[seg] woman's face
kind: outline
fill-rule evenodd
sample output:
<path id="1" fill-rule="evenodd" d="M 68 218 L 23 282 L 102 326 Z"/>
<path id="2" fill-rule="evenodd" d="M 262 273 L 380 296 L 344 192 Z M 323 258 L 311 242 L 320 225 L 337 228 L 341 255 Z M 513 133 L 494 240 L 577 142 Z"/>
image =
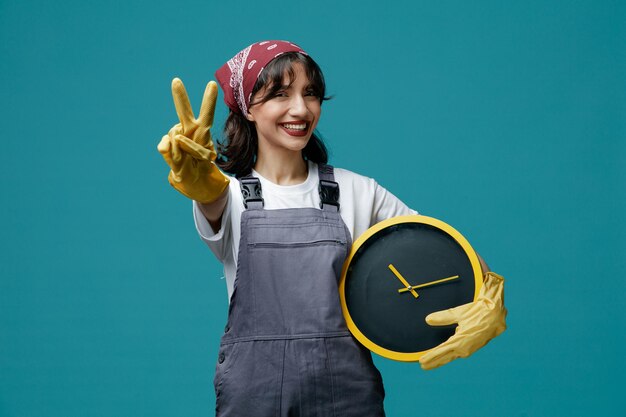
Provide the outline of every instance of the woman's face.
<path id="1" fill-rule="evenodd" d="M 321 104 L 319 99 L 314 93 L 302 64 L 296 63 L 293 68 L 295 75 L 290 85 L 288 76 L 283 78 L 283 86 L 275 95 L 265 102 L 252 105 L 246 117 L 255 124 L 259 142 L 259 150 L 280 150 L 301 151 L 306 146 L 321 115 Z M 252 104 L 263 97 L 266 89 L 262 89 L 251 99 Z"/>

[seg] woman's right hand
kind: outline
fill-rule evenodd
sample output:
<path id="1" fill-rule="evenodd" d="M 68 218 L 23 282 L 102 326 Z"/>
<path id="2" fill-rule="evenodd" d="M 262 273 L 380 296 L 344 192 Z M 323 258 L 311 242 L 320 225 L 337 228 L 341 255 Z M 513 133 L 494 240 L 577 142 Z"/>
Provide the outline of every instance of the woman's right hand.
<path id="1" fill-rule="evenodd" d="M 180 79 L 174 78 L 172 82 L 172 93 L 175 106 L 180 122 L 172 127 L 168 133 L 162 139 L 157 148 L 171 169 L 168 178 L 171 185 L 185 196 L 201 203 L 210 203 L 219 199 L 223 194 L 229 183 L 229 179 L 217 167 L 214 162 L 217 155 L 215 151 L 210 130 L 213 124 L 217 95 L 217 84 L 211 80 L 206 87 L 198 119 L 194 115 L 184 85 Z"/>

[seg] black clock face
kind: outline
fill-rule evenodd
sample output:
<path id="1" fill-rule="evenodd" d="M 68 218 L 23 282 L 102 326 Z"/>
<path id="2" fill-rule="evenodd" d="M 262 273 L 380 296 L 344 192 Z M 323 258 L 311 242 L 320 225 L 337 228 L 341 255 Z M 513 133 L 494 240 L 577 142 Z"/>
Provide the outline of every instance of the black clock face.
<path id="1" fill-rule="evenodd" d="M 391 225 L 377 232 L 360 245 L 352 257 L 345 273 L 344 289 L 345 305 L 354 324 L 364 336 L 376 345 L 394 352 L 405 353 L 423 352 L 440 344 L 453 335 L 456 326 L 432 327 L 425 322 L 425 317 L 432 312 L 443 310 L 473 301 L 476 287 L 475 270 L 465 250 L 454 238 L 444 231 L 431 225 L 413 222 L 405 222 Z"/>

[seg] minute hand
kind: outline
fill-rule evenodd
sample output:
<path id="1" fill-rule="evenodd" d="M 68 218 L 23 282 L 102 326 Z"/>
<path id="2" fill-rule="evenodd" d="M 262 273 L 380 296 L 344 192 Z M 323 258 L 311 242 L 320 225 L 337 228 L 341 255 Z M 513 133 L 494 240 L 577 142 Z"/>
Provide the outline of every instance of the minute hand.
<path id="1" fill-rule="evenodd" d="M 402 288 L 397 291 L 400 293 L 406 292 L 412 289 L 417 289 L 426 287 L 444 282 L 450 281 L 459 278 L 459 275 L 454 275 L 456 276 L 453 276 L 437 280 L 417 285 L 411 286 L 407 288 Z"/>

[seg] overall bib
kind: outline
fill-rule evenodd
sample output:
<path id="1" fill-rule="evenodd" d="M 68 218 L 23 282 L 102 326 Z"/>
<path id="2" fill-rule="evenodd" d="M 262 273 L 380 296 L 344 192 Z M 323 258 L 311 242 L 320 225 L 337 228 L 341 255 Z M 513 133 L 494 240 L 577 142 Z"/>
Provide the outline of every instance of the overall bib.
<path id="1" fill-rule="evenodd" d="M 384 416 L 383 403 L 384 391 L 380 374 L 373 364 L 370 352 L 357 342 L 348 331 L 342 314 L 338 291 L 338 283 L 342 266 L 351 245 L 350 234 L 338 211 L 338 188 L 335 182 L 332 167 L 319 164 L 321 209 L 308 208 L 264 210 L 259 180 L 250 176 L 240 179 L 246 208 L 241 217 L 241 235 L 236 278 L 229 308 L 228 322 L 221 342 L 215 376 L 216 416 L 259 417 Z"/>

